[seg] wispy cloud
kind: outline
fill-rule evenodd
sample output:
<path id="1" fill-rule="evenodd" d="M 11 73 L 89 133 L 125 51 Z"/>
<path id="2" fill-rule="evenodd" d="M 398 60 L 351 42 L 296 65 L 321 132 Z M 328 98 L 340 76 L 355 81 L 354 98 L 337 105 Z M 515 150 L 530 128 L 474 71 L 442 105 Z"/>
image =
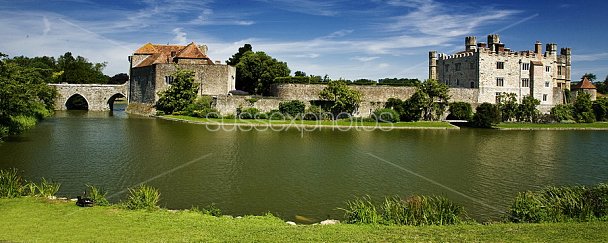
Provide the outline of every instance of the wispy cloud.
<path id="1" fill-rule="evenodd" d="M 303 0 L 258 0 L 259 2 L 263 2 L 268 4 L 269 6 L 281 9 L 287 11 L 310 15 L 329 16 L 336 16 L 339 12 L 339 3 L 344 1 L 327 0 L 325 1 Z"/>
<path id="2" fill-rule="evenodd" d="M 572 55 L 573 61 L 591 61 L 608 60 L 608 52 L 601 52 L 603 53 L 584 54 L 574 54 Z"/>
<path id="3" fill-rule="evenodd" d="M 182 44 L 183 45 L 187 43 L 187 39 L 186 37 L 187 33 L 186 33 L 181 29 L 183 28 L 175 28 L 171 31 L 175 34 L 175 36 L 173 40 L 177 42 L 178 44 Z"/>
<path id="4" fill-rule="evenodd" d="M 51 29 L 51 25 L 49 21 L 45 15 L 43 18 L 43 26 L 44 24 L 43 35 L 45 35 L 46 36 Z"/>
<path id="5" fill-rule="evenodd" d="M 367 56 L 363 57 L 359 56 L 357 56 L 350 59 L 353 60 L 363 62 L 367 62 L 375 60 L 379 58 L 378 56 Z"/>

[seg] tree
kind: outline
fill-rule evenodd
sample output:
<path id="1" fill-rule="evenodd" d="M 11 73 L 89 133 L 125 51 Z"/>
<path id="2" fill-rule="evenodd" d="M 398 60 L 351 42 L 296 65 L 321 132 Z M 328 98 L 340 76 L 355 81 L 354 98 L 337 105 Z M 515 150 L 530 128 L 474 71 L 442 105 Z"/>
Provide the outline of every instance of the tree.
<path id="1" fill-rule="evenodd" d="M 171 75 L 174 77 L 174 81 L 167 90 L 159 92 L 160 99 L 155 103 L 155 108 L 165 114 L 170 114 L 185 110 L 196 99 L 198 88 L 194 83 L 194 72 L 190 70 L 184 70 L 180 69 Z"/>
<path id="2" fill-rule="evenodd" d="M 305 72 L 301 71 L 295 71 L 294 76 L 297 77 L 306 77 L 307 75 Z"/>
<path id="3" fill-rule="evenodd" d="M 500 110 L 498 106 L 485 102 L 476 108 L 476 112 L 473 117 L 472 122 L 473 126 L 477 127 L 486 128 L 490 128 L 498 124 L 501 120 Z"/>
<path id="4" fill-rule="evenodd" d="M 58 58 L 57 63 L 57 67 L 56 71 L 63 71 L 59 79 L 60 82 L 72 83 L 81 84 L 104 84 L 108 82 L 109 77 L 103 74 L 102 70 L 106 67 L 106 63 L 93 63 L 89 62 L 86 58 L 79 56 L 74 58 L 71 52 L 67 52 Z"/>
<path id="5" fill-rule="evenodd" d="M 603 97 L 592 102 L 592 108 L 594 112 L 596 120 L 599 121 L 608 121 L 608 98 Z"/>
<path id="6" fill-rule="evenodd" d="M 47 85 L 46 81 L 50 78 L 46 69 L 23 66 L 12 60 L 6 59 L 6 55 L 0 53 L 0 139 L 8 135 L 18 134 L 34 126 L 39 120 L 47 117 L 52 114 L 54 101 L 56 94 L 55 89 Z"/>
<path id="7" fill-rule="evenodd" d="M 237 73 L 237 84 L 236 82 L 237 89 L 246 91 L 250 93 L 266 95 L 271 95 L 271 86 L 275 78 L 289 76 L 290 72 L 287 63 L 279 61 L 263 52 L 255 52 L 248 51 L 240 59 L 239 63 L 236 65 Z"/>
<path id="8" fill-rule="evenodd" d="M 237 53 L 236 53 L 225 62 L 229 65 L 235 66 L 239 63 L 242 56 L 247 52 L 251 52 L 252 50 L 252 46 L 249 44 L 245 44 L 244 46 L 239 48 Z"/>
<path id="9" fill-rule="evenodd" d="M 594 82 L 592 81 L 596 80 L 596 75 L 592 73 L 586 73 L 581 77 L 584 78 L 586 77 L 589 81 Z"/>
<path id="10" fill-rule="evenodd" d="M 592 106 L 591 95 L 585 92 L 579 92 L 576 97 L 576 100 L 573 105 L 574 107 L 574 113 L 575 119 L 579 122 L 591 123 L 595 121 L 595 115 L 593 111 Z"/>
<path id="11" fill-rule="evenodd" d="M 304 102 L 297 100 L 291 100 L 293 101 L 281 102 L 279 105 L 279 111 L 283 114 L 288 115 L 292 117 L 296 117 L 300 116 L 304 113 L 305 109 L 305 105 Z"/>
<path id="12" fill-rule="evenodd" d="M 530 95 L 524 97 L 521 104 L 519 104 L 517 111 L 517 117 L 518 121 L 522 122 L 533 122 L 535 117 L 539 114 L 539 112 L 536 107 L 541 104 L 539 100 L 534 98 L 534 97 Z"/>
<path id="13" fill-rule="evenodd" d="M 416 92 L 422 92 L 428 96 L 428 99 L 423 99 L 422 107 L 423 111 L 423 118 L 426 120 L 435 120 L 440 119 L 444 112 L 448 104 L 450 97 L 448 88 L 446 84 L 440 83 L 435 80 L 429 79 L 424 82 L 419 88 Z"/>
<path id="14" fill-rule="evenodd" d="M 359 91 L 349 88 L 344 81 L 330 81 L 326 87 L 319 93 L 319 97 L 324 100 L 333 102 L 329 110 L 336 116 L 340 113 L 353 113 L 356 109 L 361 101 L 361 94 Z"/>
<path id="15" fill-rule="evenodd" d="M 109 84 L 122 84 L 126 83 L 129 79 L 129 76 L 125 73 L 120 73 L 113 76 L 114 77 L 109 78 L 108 83 Z"/>
<path id="16" fill-rule="evenodd" d="M 559 104 L 561 105 L 557 105 L 551 109 L 550 113 L 557 122 L 568 121 L 572 121 L 574 120 L 573 115 L 573 106 L 570 104 L 563 104 L 565 105 Z"/>
<path id="17" fill-rule="evenodd" d="M 500 102 L 498 104 L 501 111 L 502 122 L 503 121 L 510 121 L 516 118 L 518 108 L 517 99 L 517 95 L 514 93 L 502 93 L 499 97 Z"/>
<path id="18" fill-rule="evenodd" d="M 449 113 L 448 117 L 449 119 L 462 120 L 467 120 L 467 121 L 471 119 L 473 115 L 473 111 L 471 106 L 469 103 L 463 102 L 454 102 L 449 105 Z"/>

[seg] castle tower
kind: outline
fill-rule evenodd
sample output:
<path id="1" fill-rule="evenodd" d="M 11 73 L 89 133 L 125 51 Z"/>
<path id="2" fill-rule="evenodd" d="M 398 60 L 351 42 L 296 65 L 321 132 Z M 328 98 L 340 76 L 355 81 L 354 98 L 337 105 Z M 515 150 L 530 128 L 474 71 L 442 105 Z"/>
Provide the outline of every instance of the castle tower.
<path id="1" fill-rule="evenodd" d="M 477 45 L 476 41 L 476 37 L 474 36 L 467 36 L 469 37 L 465 37 L 465 51 L 472 51 L 476 50 L 476 45 Z"/>
<path id="2" fill-rule="evenodd" d="M 564 56 L 565 62 L 565 68 L 564 72 L 566 89 L 570 89 L 571 77 L 571 48 L 561 48 L 561 55 Z"/>
<path id="3" fill-rule="evenodd" d="M 550 43 L 546 45 L 546 54 L 549 56 L 553 56 L 557 54 L 557 44 L 553 43 Z"/>
<path id="4" fill-rule="evenodd" d="M 437 80 L 437 52 L 435 51 L 430 51 L 429 54 L 429 74 L 428 78 L 430 79 Z"/>

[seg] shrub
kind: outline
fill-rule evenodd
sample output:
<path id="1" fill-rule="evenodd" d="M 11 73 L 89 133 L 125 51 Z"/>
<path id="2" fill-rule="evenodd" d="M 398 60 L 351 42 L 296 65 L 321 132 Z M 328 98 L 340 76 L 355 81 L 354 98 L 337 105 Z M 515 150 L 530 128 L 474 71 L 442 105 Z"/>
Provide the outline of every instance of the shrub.
<path id="1" fill-rule="evenodd" d="M 573 106 L 571 105 L 557 105 L 551 109 L 550 113 L 557 122 L 567 121 L 571 121 L 574 120 L 573 113 Z"/>
<path id="2" fill-rule="evenodd" d="M 390 198 L 386 198 L 382 207 L 383 211 L 382 215 L 385 224 L 410 225 L 445 225 L 454 224 L 462 222 L 465 214 L 463 207 L 455 204 L 446 198 L 439 196 L 413 196 L 403 201 L 398 195 Z"/>
<path id="3" fill-rule="evenodd" d="M 515 222 L 525 222 L 529 223 L 552 222 L 579 221 L 588 221 L 598 219 L 604 219 L 608 214 L 608 184 L 600 184 L 592 187 L 579 186 L 561 187 L 548 187 L 540 191 L 519 193 L 515 199 L 508 212 L 510 221 Z"/>
<path id="4" fill-rule="evenodd" d="M 241 110 L 238 115 L 239 118 L 242 119 L 254 119 L 259 112 L 260 114 L 260 111 L 256 108 L 246 108 L 248 109 Z"/>
<path id="5" fill-rule="evenodd" d="M 153 209 L 158 208 L 158 204 L 160 199 L 160 192 L 155 188 L 146 185 L 142 185 L 135 188 L 129 188 L 130 195 L 124 203 L 124 206 L 128 209 L 134 210 L 141 209 Z"/>
<path id="6" fill-rule="evenodd" d="M 59 190 L 60 186 L 60 183 L 54 183 L 50 181 L 48 181 L 44 178 L 43 177 L 40 183 L 36 185 L 36 188 L 38 192 L 37 195 L 40 196 L 47 197 L 51 197 L 55 195 Z"/>
<path id="7" fill-rule="evenodd" d="M 96 187 L 92 185 L 86 185 L 88 189 L 88 194 L 90 198 L 94 201 L 96 205 L 101 206 L 106 206 L 110 205 L 110 204 L 106 197 L 107 193 L 105 190 Z"/>
<path id="8" fill-rule="evenodd" d="M 199 212 L 203 214 L 217 217 L 222 216 L 222 213 L 221 209 L 217 208 L 215 204 L 213 203 L 204 208 L 194 207 L 190 210 L 197 212 Z"/>
<path id="9" fill-rule="evenodd" d="M 583 92 L 578 92 L 573 106 L 574 108 L 574 115 L 577 122 L 585 122 L 589 123 L 595 121 L 595 114 L 593 113 L 591 97 L 590 94 Z"/>
<path id="10" fill-rule="evenodd" d="M 473 117 L 473 112 L 472 108 L 470 104 L 465 102 L 454 102 L 449 105 L 449 112 L 448 119 L 461 120 L 469 120 Z"/>
<path id="11" fill-rule="evenodd" d="M 219 118 L 219 112 L 215 109 L 209 108 L 205 108 L 201 110 L 194 110 L 191 115 L 191 116 L 195 117 L 206 118 Z"/>
<path id="12" fill-rule="evenodd" d="M 473 126 L 477 127 L 486 128 L 490 128 L 495 125 L 499 123 L 501 120 L 500 110 L 499 110 L 498 106 L 488 103 L 483 103 L 476 108 L 476 112 L 472 119 Z"/>
<path id="13" fill-rule="evenodd" d="M 303 119 L 306 120 L 326 120 L 330 119 L 331 115 L 330 113 L 324 112 L 321 108 L 321 107 L 314 105 L 312 105 L 306 109 L 305 112 Z"/>
<path id="14" fill-rule="evenodd" d="M 594 101 L 593 100 L 592 107 L 593 111 L 595 115 L 596 120 L 599 121 L 608 121 L 608 98 L 601 98 Z"/>
<path id="15" fill-rule="evenodd" d="M 12 198 L 21 196 L 24 190 L 23 185 L 24 181 L 16 169 L 12 168 L 13 169 L 5 169 L 7 170 L 1 169 L 0 172 L 0 198 Z"/>
<path id="16" fill-rule="evenodd" d="M 285 115 L 278 110 L 276 109 L 275 109 L 266 113 L 266 119 L 273 120 L 284 120 L 286 119 Z"/>
<path id="17" fill-rule="evenodd" d="M 373 113 L 371 118 L 379 122 L 387 122 L 392 123 L 399 122 L 400 120 L 399 114 L 394 110 L 389 108 L 379 108 L 381 109 L 376 109 Z"/>
<path id="18" fill-rule="evenodd" d="M 279 105 L 279 111 L 284 114 L 288 115 L 292 117 L 297 117 L 304 113 L 305 109 L 305 105 L 302 101 L 296 100 L 291 100 L 293 101 L 281 102 Z"/>
<path id="19" fill-rule="evenodd" d="M 522 99 L 522 103 L 518 105 L 517 112 L 516 111 L 517 120 L 520 122 L 534 122 L 535 118 L 539 115 L 540 112 L 535 108 L 539 105 L 540 105 L 540 101 L 532 96 L 526 96 Z"/>

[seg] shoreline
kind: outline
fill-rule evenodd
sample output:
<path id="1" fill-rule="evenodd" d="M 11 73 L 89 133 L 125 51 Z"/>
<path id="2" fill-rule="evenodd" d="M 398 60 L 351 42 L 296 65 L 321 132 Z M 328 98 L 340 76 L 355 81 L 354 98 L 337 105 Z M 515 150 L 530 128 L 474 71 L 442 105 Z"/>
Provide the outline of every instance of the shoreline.
<path id="1" fill-rule="evenodd" d="M 213 122 L 199 121 L 163 116 L 153 116 L 157 118 L 164 120 L 181 122 L 193 124 L 217 126 L 246 127 L 280 128 L 280 130 L 288 130 L 289 128 L 302 129 L 308 131 L 312 131 L 324 129 L 333 129 L 341 131 L 348 131 L 352 129 L 356 130 L 371 131 L 379 130 L 382 131 L 389 131 L 394 129 L 407 130 L 458 130 L 461 128 L 446 122 L 445 122 L 448 126 L 439 127 L 427 126 L 404 126 L 390 125 L 382 126 L 378 125 L 376 126 L 360 125 L 356 122 L 353 122 L 353 125 L 335 125 L 315 124 L 281 123 L 249 123 L 227 122 Z M 384 123 L 388 125 L 393 123 Z"/>
<path id="2" fill-rule="evenodd" d="M 560 131 L 558 130 L 569 131 L 577 130 L 582 131 L 608 131 L 608 122 L 596 122 L 594 123 L 553 123 L 547 124 L 525 123 L 502 123 L 494 127 L 495 129 L 500 130 L 547 130 L 545 131 L 553 130 Z"/>

